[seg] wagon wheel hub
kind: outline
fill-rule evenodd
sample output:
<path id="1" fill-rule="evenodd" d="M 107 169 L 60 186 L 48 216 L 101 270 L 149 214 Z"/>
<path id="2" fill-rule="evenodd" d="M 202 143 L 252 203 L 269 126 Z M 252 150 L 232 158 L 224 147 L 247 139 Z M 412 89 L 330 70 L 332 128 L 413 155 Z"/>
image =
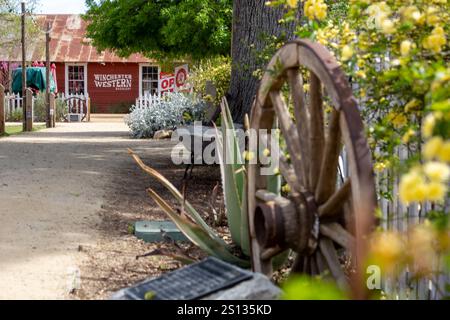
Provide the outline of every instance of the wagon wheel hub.
<path id="1" fill-rule="evenodd" d="M 277 247 L 281 249 L 289 248 L 297 252 L 310 255 L 317 249 L 319 234 L 320 223 L 318 207 L 312 193 L 308 192 L 293 194 L 290 199 L 279 197 L 264 191 L 259 193 L 265 194 L 265 199 L 271 199 L 268 201 L 259 201 L 254 216 L 254 222 L 257 239 L 261 247 L 268 248 L 272 248 Z"/>

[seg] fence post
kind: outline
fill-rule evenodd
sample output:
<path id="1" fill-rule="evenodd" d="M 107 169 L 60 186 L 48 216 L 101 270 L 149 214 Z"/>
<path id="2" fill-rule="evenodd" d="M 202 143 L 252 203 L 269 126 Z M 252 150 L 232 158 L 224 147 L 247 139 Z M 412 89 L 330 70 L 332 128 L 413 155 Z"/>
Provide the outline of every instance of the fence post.
<path id="1" fill-rule="evenodd" d="M 89 97 L 87 97 L 87 121 L 90 122 L 91 110 L 91 98 Z"/>
<path id="2" fill-rule="evenodd" d="M 55 94 L 51 93 L 49 95 L 49 111 L 50 115 L 49 122 L 49 127 L 54 129 L 56 120 L 55 101 Z"/>
<path id="3" fill-rule="evenodd" d="M 28 88 L 26 91 L 26 104 L 25 109 L 26 107 L 25 115 L 26 113 L 25 126 L 25 131 L 27 131 L 29 132 L 33 130 L 33 94 L 32 90 Z"/>
<path id="4" fill-rule="evenodd" d="M 0 135 L 2 135 L 4 134 L 6 130 L 5 125 L 5 96 L 4 91 L 5 91 L 4 87 L 0 84 Z"/>

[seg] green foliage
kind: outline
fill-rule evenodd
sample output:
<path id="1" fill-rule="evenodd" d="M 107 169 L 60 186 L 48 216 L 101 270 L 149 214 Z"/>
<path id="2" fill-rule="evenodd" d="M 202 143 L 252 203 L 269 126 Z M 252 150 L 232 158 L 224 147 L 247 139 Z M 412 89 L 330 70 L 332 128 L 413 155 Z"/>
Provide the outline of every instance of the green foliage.
<path id="1" fill-rule="evenodd" d="M 13 122 L 21 122 L 23 119 L 23 110 L 21 109 L 17 109 L 12 112 L 7 114 L 6 121 Z"/>
<path id="2" fill-rule="evenodd" d="M 249 267 L 250 263 L 246 257 L 242 258 L 235 255 L 231 247 L 225 243 L 203 219 L 193 206 L 186 200 L 178 189 L 174 186 L 163 176 L 155 170 L 145 165 L 139 157 L 130 150 L 128 150 L 138 165 L 148 174 L 159 181 L 176 199 L 182 208 L 180 214 L 158 194 L 152 189 L 147 190 L 149 194 L 158 205 L 177 226 L 182 233 L 194 244 L 203 250 L 208 254 L 233 264 L 243 267 Z"/>
<path id="3" fill-rule="evenodd" d="M 309 277 L 304 275 L 291 278 L 283 285 L 283 294 L 282 299 L 285 300 L 345 300 L 349 298 L 340 290 L 334 282 L 330 282 L 319 277 Z"/>
<path id="4" fill-rule="evenodd" d="M 2 53 L 12 53 L 13 50 L 17 49 L 21 38 L 21 18 L 19 14 L 21 7 L 21 0 L 0 0 L 0 41 L 2 48 Z M 27 43 L 35 42 L 40 33 L 39 27 L 31 17 L 32 16 L 27 16 L 26 21 L 26 35 Z M 32 13 L 36 7 L 37 3 L 37 0 L 31 0 L 26 3 L 27 13 Z"/>
<path id="5" fill-rule="evenodd" d="M 201 60 L 191 68 L 191 73 L 188 80 L 194 89 L 194 91 L 202 96 L 206 101 L 211 98 L 206 96 L 205 89 L 207 81 L 211 81 L 217 90 L 217 96 L 214 102 L 218 104 L 228 91 L 230 83 L 231 73 L 231 58 L 228 56 L 214 56 L 214 57 L 203 59 Z"/>
<path id="6" fill-rule="evenodd" d="M 33 109 L 34 116 L 34 121 L 41 122 L 45 122 L 47 117 L 46 102 L 46 94 L 40 92 L 35 96 L 34 101 L 34 106 L 33 104 L 34 110 Z"/>
<path id="7" fill-rule="evenodd" d="M 127 56 L 133 53 L 142 53 L 153 58 L 167 58 L 191 56 L 195 58 L 219 54 L 228 54 L 230 50 L 231 36 L 232 0 L 192 0 L 180 1 L 164 0 L 160 1 L 126 0 L 107 0 L 99 2 L 92 0 L 86 0 L 88 10 L 84 17 L 90 24 L 87 29 L 87 36 L 92 39 L 95 46 L 100 50 L 109 49 L 115 50 L 120 56 Z"/>
<path id="8" fill-rule="evenodd" d="M 46 92 L 39 92 L 34 98 L 34 121 L 45 122 L 47 113 L 46 108 Z M 56 121 L 62 121 L 67 114 L 67 106 L 64 100 L 59 98 L 55 99 L 55 103 Z"/>
<path id="9" fill-rule="evenodd" d="M 220 139 L 218 131 L 216 135 L 218 143 L 217 147 L 220 163 L 225 204 L 228 223 L 233 241 L 240 246 L 245 255 L 250 255 L 250 246 L 249 242 L 247 210 L 247 194 L 246 185 L 247 181 L 244 161 L 243 161 L 231 114 L 225 98 L 221 105 L 221 114 L 222 134 Z"/>
<path id="10" fill-rule="evenodd" d="M 129 113 L 132 106 L 132 103 L 123 102 L 112 105 L 109 109 L 109 112 L 115 114 L 120 114 Z"/>

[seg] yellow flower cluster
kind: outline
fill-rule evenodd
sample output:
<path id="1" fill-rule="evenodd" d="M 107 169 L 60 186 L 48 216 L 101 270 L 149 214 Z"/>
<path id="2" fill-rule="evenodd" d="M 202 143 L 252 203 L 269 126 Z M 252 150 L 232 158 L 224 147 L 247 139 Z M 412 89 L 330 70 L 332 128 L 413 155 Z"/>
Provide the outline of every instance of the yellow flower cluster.
<path id="1" fill-rule="evenodd" d="M 434 53 L 438 53 L 441 52 L 443 46 L 447 43 L 444 29 L 440 26 L 436 26 L 430 35 L 424 39 L 423 43 L 423 47 L 426 49 L 433 51 Z"/>
<path id="2" fill-rule="evenodd" d="M 405 126 L 407 124 L 408 120 L 406 116 L 402 113 L 398 113 L 394 111 L 391 111 L 387 116 L 387 120 L 391 123 L 392 123 L 395 128 L 401 128 Z"/>
<path id="3" fill-rule="evenodd" d="M 423 155 L 426 160 L 431 160 L 435 159 L 439 160 L 443 162 L 450 162 L 450 140 L 445 141 L 440 137 L 434 137 L 429 139 L 424 146 L 422 151 Z"/>
<path id="4" fill-rule="evenodd" d="M 375 264 L 381 267 L 383 271 L 389 274 L 395 274 L 400 271 L 407 263 L 416 276 L 425 275 L 433 272 L 434 263 L 441 252 L 448 252 L 450 238 L 448 232 L 438 230 L 427 220 L 422 224 L 417 225 L 409 229 L 407 234 L 392 231 L 380 232 L 375 233 L 371 238 L 370 245 L 370 263 Z"/>
<path id="5" fill-rule="evenodd" d="M 287 0 L 287 4 L 292 8 L 296 8 L 298 3 L 298 0 Z"/>
<path id="6" fill-rule="evenodd" d="M 370 17 L 367 23 L 371 24 L 379 30 L 386 34 L 391 34 L 395 32 L 395 25 L 394 20 L 389 18 L 392 12 L 391 8 L 384 1 L 370 5 L 366 10 L 366 12 Z"/>
<path id="7" fill-rule="evenodd" d="M 306 0 L 304 4 L 304 14 L 311 20 L 317 19 L 318 20 L 322 20 L 326 18 L 327 14 L 327 6 L 324 2 L 323 0 Z"/>
<path id="8" fill-rule="evenodd" d="M 448 165 L 444 163 L 435 161 L 431 161 L 424 164 L 423 168 L 417 167 L 412 170 L 403 176 L 400 183 L 399 192 L 400 198 L 403 203 L 408 204 L 412 202 L 420 202 L 427 201 L 440 202 L 444 200 L 448 191 L 447 183 L 450 176 L 450 169 Z"/>

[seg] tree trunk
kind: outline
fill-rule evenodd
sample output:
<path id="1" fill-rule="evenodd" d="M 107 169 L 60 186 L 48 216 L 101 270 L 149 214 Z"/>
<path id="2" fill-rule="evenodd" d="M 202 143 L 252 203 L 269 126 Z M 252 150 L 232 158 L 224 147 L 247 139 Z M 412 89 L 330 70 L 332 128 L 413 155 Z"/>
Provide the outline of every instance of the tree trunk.
<path id="1" fill-rule="evenodd" d="M 283 8 L 275 8 L 266 6 L 264 0 L 234 0 L 233 5 L 232 53 L 232 68 L 230 89 L 227 97 L 233 117 L 234 121 L 242 123 L 245 114 L 250 114 L 251 107 L 256 93 L 259 80 L 254 76 L 254 71 L 261 68 L 264 68 L 268 61 L 263 61 L 258 58 L 258 53 L 262 52 L 272 40 L 269 40 L 271 36 L 283 37 L 286 41 L 292 39 L 295 27 L 294 23 L 280 25 L 278 22 L 283 16 L 285 12 Z"/>

